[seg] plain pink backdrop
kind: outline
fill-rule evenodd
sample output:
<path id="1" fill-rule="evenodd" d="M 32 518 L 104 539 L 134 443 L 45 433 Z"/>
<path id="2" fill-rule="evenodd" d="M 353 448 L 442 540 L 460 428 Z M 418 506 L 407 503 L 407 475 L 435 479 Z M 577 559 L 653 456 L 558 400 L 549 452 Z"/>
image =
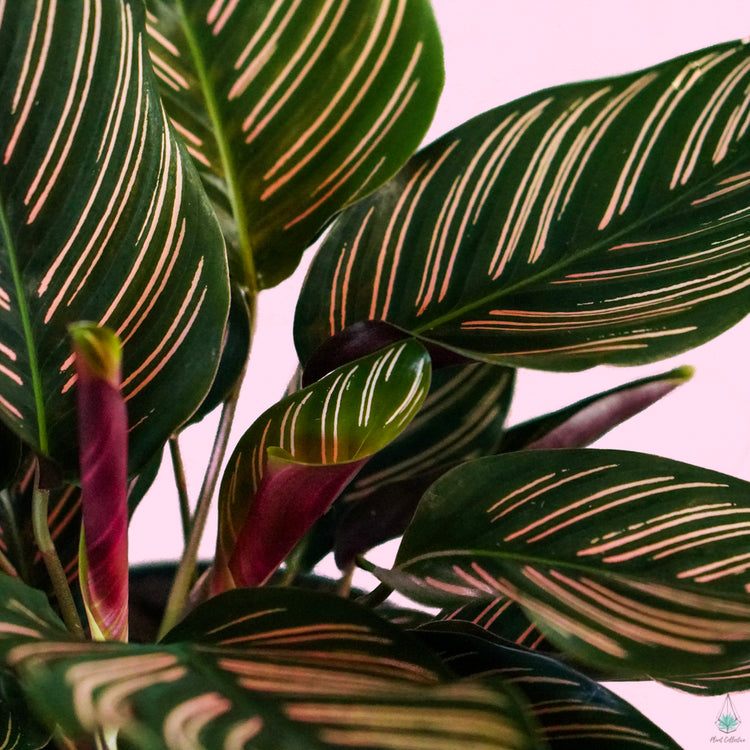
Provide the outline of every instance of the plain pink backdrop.
<path id="1" fill-rule="evenodd" d="M 750 36 L 750 0 L 523 0 L 432 0 L 445 45 L 446 88 L 428 140 L 432 140 L 473 115 L 536 90 L 563 83 L 624 73 L 715 43 Z M 522 372 L 511 418 L 516 422 L 624 382 L 685 363 L 697 367 L 694 379 L 662 402 L 604 437 L 597 446 L 655 453 L 750 479 L 750 395 L 747 388 L 750 340 L 750 326 L 746 321 L 707 345 L 669 361 L 642 368 L 604 368 L 573 375 Z M 291 333 L 295 297 L 305 273 L 302 267 L 288 282 L 261 295 L 257 336 L 233 437 L 234 442 L 256 417 L 281 395 L 295 364 Z M 696 698 L 656 685 L 625 684 L 616 688 L 677 740 L 687 750 L 706 750 L 721 736 L 713 725 L 724 698 Z M 173 559 L 180 554 L 179 514 L 169 472 L 164 466 L 155 489 L 135 514 L 131 530 L 132 561 Z M 216 422 L 211 417 L 183 438 L 192 497 L 198 492 L 207 446 Z M 750 692 L 732 696 L 743 723 L 733 737 L 750 742 Z M 210 532 L 202 550 L 207 556 L 212 553 L 214 538 Z M 393 550 L 392 545 L 381 552 L 381 564 Z"/>

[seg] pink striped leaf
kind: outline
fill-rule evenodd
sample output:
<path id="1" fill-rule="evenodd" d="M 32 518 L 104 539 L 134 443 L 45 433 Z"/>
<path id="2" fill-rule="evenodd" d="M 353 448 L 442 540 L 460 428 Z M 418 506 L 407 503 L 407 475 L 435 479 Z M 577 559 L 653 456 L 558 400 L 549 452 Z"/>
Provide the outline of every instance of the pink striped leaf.
<path id="1" fill-rule="evenodd" d="M 252 290 L 276 285 L 295 269 L 304 250 L 336 212 L 375 189 L 391 177 L 417 148 L 431 120 L 443 84 L 442 47 L 429 3 L 425 0 L 261 0 L 239 2 L 147 0 L 149 51 L 168 114 L 195 162 L 224 226 L 234 281 Z"/>
<path id="2" fill-rule="evenodd" d="M 660 678 L 704 674 L 735 666 L 746 658 L 750 641 L 750 483 L 679 462 L 638 453 L 590 450 L 525 451 L 471 461 L 441 477 L 424 496 L 399 550 L 393 570 L 377 570 L 380 578 L 422 602 L 447 606 L 506 597 L 521 605 L 529 618 L 554 645 L 598 667 L 622 675 L 649 675 Z"/>
<path id="3" fill-rule="evenodd" d="M 225 750 L 229 748 L 304 748 L 312 750 L 433 748 L 440 750 L 541 750 L 534 727 L 517 695 L 496 678 L 456 680 L 430 650 L 412 636 L 364 608 L 342 598 L 301 590 L 273 588 L 226 592 L 194 612 L 159 645 L 75 642 L 50 609 L 44 596 L 15 579 L 0 576 L 0 665 L 40 721 L 64 736 L 72 747 L 94 747 L 96 734 L 118 735 L 118 742 L 142 750 Z"/>
<path id="4" fill-rule="evenodd" d="M 82 496 L 82 523 L 79 559 L 79 579 L 92 635 L 100 640 L 127 640 L 128 626 L 128 547 L 127 542 L 128 508 L 127 455 L 128 418 L 120 387 L 122 350 L 119 340 L 110 330 L 87 324 L 77 324 L 69 328 L 75 348 L 77 380 L 76 391 Z"/>
<path id="5" fill-rule="evenodd" d="M 637 73 L 548 89 L 499 107 L 470 120 L 418 153 L 390 182 L 339 217 L 315 259 L 298 304 L 295 337 L 300 360 L 305 364 L 318 345 L 347 326 L 369 319 L 382 320 L 469 357 L 515 366 L 570 371 L 605 363 L 639 364 L 670 356 L 707 341 L 738 322 L 750 309 L 750 44 L 734 42 L 698 51 Z"/>
<path id="6" fill-rule="evenodd" d="M 242 437 L 228 463 L 220 490 L 217 550 L 210 586 L 212 594 L 236 586 L 260 585 L 268 578 L 319 517 L 323 515 L 365 460 L 400 434 L 411 421 L 425 399 L 430 383 L 430 357 L 418 342 L 408 339 L 339 368 L 315 383 L 287 397 L 266 411 Z"/>
<path id="7" fill-rule="evenodd" d="M 55 459 L 69 475 L 78 472 L 74 400 L 75 374 L 66 326 L 78 320 L 92 321 L 115 330 L 127 349 L 121 381 L 130 416 L 130 470 L 139 470 L 198 406 L 213 382 L 228 306 L 227 267 L 220 227 L 190 159 L 169 129 L 144 44 L 145 14 L 141 3 L 130 0 L 82 0 L 78 2 L 5 2 L 0 18 L 0 413 L 3 421 L 35 451 Z"/>

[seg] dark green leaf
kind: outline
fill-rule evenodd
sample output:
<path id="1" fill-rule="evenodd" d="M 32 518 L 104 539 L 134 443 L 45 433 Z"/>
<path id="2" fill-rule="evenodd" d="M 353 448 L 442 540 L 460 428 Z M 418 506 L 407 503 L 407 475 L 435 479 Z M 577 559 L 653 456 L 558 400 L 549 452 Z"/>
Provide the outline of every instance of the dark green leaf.
<path id="1" fill-rule="evenodd" d="M 419 145 L 432 117 L 442 85 L 442 48 L 429 4 L 424 0 L 304 0 L 258 0 L 221 6 L 211 1 L 148 0 L 150 53 L 168 113 L 192 155 L 221 218 L 229 247 L 233 278 L 251 290 L 276 285 L 295 269 L 303 252 L 334 213 L 376 188 L 395 173 Z"/>
<path id="2" fill-rule="evenodd" d="M 114 329 L 124 344 L 123 388 L 130 416 L 130 471 L 137 471 L 201 403 L 215 373 L 228 304 L 226 261 L 220 229 L 189 157 L 170 133 L 143 47 L 144 12 L 140 1 L 110 0 L 98 3 L 6 4 L 0 23 L 0 337 L 0 408 L 5 423 L 36 451 L 53 457 L 69 472 L 77 471 L 73 394 L 75 379 L 67 324 L 85 319 Z"/>
<path id="3" fill-rule="evenodd" d="M 631 75 L 558 87 L 534 94 L 474 118 L 417 154 L 391 182 L 340 216 L 313 263 L 297 308 L 295 339 L 303 363 L 318 344 L 345 327 L 364 319 L 381 319 L 465 355 L 504 364 L 554 370 L 579 370 L 603 363 L 638 364 L 673 355 L 706 341 L 738 322 L 750 308 L 750 233 L 748 229 L 750 154 L 750 46 L 737 41 L 690 54 Z"/>
<path id="4" fill-rule="evenodd" d="M 435 623 L 421 627 L 416 633 L 427 645 L 441 655 L 448 666 L 461 676 L 491 674 L 501 678 L 521 691 L 527 700 L 540 726 L 550 750 L 578 750 L 582 747 L 595 747 L 599 750 L 638 750 L 642 748 L 660 748 L 666 750 L 681 750 L 673 740 L 626 701 L 584 675 L 547 656 L 514 647 L 480 629 L 465 623 Z"/>
<path id="5" fill-rule="evenodd" d="M 193 750 L 198 746 L 211 750 L 249 746 L 263 750 L 303 747 L 312 750 L 347 747 L 406 750 L 424 746 L 436 750 L 509 750 L 538 748 L 521 705 L 494 681 L 471 680 L 447 681 L 441 663 L 414 639 L 373 614 L 341 599 L 288 589 L 264 589 L 229 592 L 198 609 L 169 636 L 169 642 L 153 646 L 72 642 L 38 593 L 9 578 L 0 578 L 0 659 L 13 670 L 26 697 L 40 716 L 75 740 L 87 740 L 96 730 L 119 731 L 123 741 L 142 750 Z M 176 639 L 180 637 L 201 639 L 202 644 Z"/>
<path id="6" fill-rule="evenodd" d="M 619 674 L 649 675 L 662 678 L 705 673 L 735 666 L 747 654 L 750 643 L 750 577 L 750 484 L 722 474 L 654 456 L 619 451 L 561 450 L 520 452 L 471 461 L 445 475 L 426 493 L 402 542 L 393 571 L 380 571 L 382 579 L 412 595 L 433 603 L 482 599 L 490 601 L 502 594 L 521 604 L 531 619 L 553 643 L 578 658 Z"/>

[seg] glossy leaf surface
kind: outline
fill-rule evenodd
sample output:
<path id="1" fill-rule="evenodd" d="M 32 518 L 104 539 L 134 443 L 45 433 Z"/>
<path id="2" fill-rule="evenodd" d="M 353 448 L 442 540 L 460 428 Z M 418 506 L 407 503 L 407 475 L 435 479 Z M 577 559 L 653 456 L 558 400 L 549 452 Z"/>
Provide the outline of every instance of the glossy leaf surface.
<path id="1" fill-rule="evenodd" d="M 125 352 L 123 387 L 130 417 L 131 471 L 139 468 L 198 405 L 208 389 L 215 370 L 228 303 L 226 264 L 220 230 L 190 160 L 170 133 L 144 49 L 142 31 L 145 20 L 141 3 L 124 0 L 89 1 L 74 3 L 6 3 L 0 22 L 0 403 L 0 416 L 30 447 L 50 455 L 72 473 L 77 465 L 73 401 L 74 363 L 65 326 L 80 319 L 111 327 L 121 337 Z"/>
<path id="2" fill-rule="evenodd" d="M 464 676 L 490 673 L 505 680 L 523 693 L 540 725 L 543 736 L 551 750 L 577 750 L 582 747 L 595 747 L 601 750 L 640 750 L 644 748 L 668 750 L 681 750 L 673 740 L 626 701 L 588 677 L 549 657 L 513 647 L 503 641 L 465 623 L 436 623 L 416 630 L 420 639 L 436 651 L 457 674 Z"/>
<path id="3" fill-rule="evenodd" d="M 552 643 L 581 659 L 622 674 L 647 674 L 658 677 L 705 673 L 733 665 L 746 655 L 750 638 L 750 605 L 747 600 L 750 562 L 750 485 L 740 479 L 654 456 L 619 451 L 563 450 L 521 452 L 469 462 L 442 477 L 425 495 L 402 542 L 393 571 L 382 571 L 382 577 L 411 595 L 433 603 L 507 597 L 517 601 Z"/>
<path id="4" fill-rule="evenodd" d="M 220 490 L 219 531 L 212 585 L 213 593 L 238 585 L 256 585 L 265 581 L 312 525 L 323 514 L 367 458 L 399 435 L 407 426 L 423 402 L 430 385 L 430 362 L 426 350 L 415 341 L 404 341 L 345 366 L 277 403 L 259 418 L 243 436 L 228 463 Z"/>
<path id="5" fill-rule="evenodd" d="M 504 435 L 498 452 L 503 452 L 524 449 L 545 449 L 586 447 L 615 427 L 653 404 L 692 377 L 692 368 L 680 367 L 666 373 L 637 380 L 584 399 L 560 410 L 532 419 L 508 429 Z"/>
<path id="6" fill-rule="evenodd" d="M 252 290 L 276 285 L 295 269 L 302 253 L 334 213 L 376 188 L 395 173 L 419 145 L 432 117 L 442 85 L 442 49 L 429 3 L 424 0 L 267 0 L 239 3 L 148 0 L 151 58 L 169 114 L 192 155 L 221 218 L 228 241 L 234 280 Z"/>
<path id="7" fill-rule="evenodd" d="M 340 216 L 315 260 L 298 305 L 295 338 L 301 362 L 326 338 L 361 319 L 382 319 L 471 357 L 512 365 L 554 370 L 579 370 L 603 363 L 632 364 L 654 361 L 698 345 L 738 322 L 750 308 L 750 235 L 747 224 L 750 164 L 750 46 L 739 42 L 702 50 L 631 75 L 553 88 L 523 98 L 472 119 L 416 155 L 390 183 Z"/>
<path id="8" fill-rule="evenodd" d="M 25 694 L 48 722 L 59 725 L 72 738 L 86 740 L 96 729 L 120 730 L 122 739 L 144 750 L 192 750 L 199 745 L 207 750 L 250 746 L 262 750 L 283 747 L 327 748 L 362 747 L 402 750 L 428 746 L 440 750 L 511 750 L 536 747 L 518 702 L 495 684 L 475 680 L 448 682 L 439 661 L 416 640 L 367 611 L 343 600 L 308 592 L 273 589 L 230 592 L 197 610 L 165 643 L 152 646 L 72 642 L 45 603 L 34 591 L 11 579 L 0 579 L 3 605 L 0 621 L 0 656 L 17 677 Z M 200 644 L 182 638 L 201 639 Z"/>

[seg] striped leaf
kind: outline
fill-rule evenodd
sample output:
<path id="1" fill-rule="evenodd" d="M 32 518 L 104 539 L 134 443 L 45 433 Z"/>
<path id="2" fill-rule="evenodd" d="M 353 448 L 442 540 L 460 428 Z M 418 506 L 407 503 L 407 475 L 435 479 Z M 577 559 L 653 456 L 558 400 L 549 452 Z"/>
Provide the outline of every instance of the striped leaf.
<path id="1" fill-rule="evenodd" d="M 50 726 L 59 726 L 72 741 L 90 741 L 94 731 L 120 732 L 120 741 L 143 750 L 173 750 L 302 747 L 317 750 L 346 747 L 403 750 L 426 747 L 441 750 L 511 750 L 537 747 L 522 706 L 495 681 L 448 681 L 441 663 L 412 637 L 367 611 L 339 598 L 288 589 L 234 590 L 200 608 L 162 643 L 153 646 L 73 642 L 37 593 L 9 578 L 0 578 L 0 658 L 16 677 L 25 696 Z"/>
<path id="2" fill-rule="evenodd" d="M 505 432 L 498 453 L 524 449 L 541 449 L 586 447 L 618 425 L 647 408 L 692 377 L 693 371 L 691 367 L 680 367 L 665 373 L 637 380 L 587 398 L 559 410 L 516 425 Z"/>
<path id="3" fill-rule="evenodd" d="M 147 0 L 150 55 L 168 112 L 193 157 L 225 228 L 234 280 L 252 290 L 276 285 L 293 271 L 306 248 L 334 213 L 376 188 L 394 174 L 418 146 L 430 122 L 442 85 L 442 48 L 429 4 L 426 0 L 261 0 L 243 3 L 211 0 Z"/>
<path id="4" fill-rule="evenodd" d="M 472 119 L 416 155 L 391 182 L 341 216 L 315 259 L 297 309 L 295 342 L 303 363 L 324 339 L 358 320 L 381 319 L 471 357 L 512 365 L 554 370 L 579 370 L 603 363 L 634 364 L 652 361 L 695 347 L 737 323 L 750 308 L 750 136 L 750 46 L 738 41 L 695 52 L 632 75 L 553 88 L 518 100 Z"/>
<path id="5" fill-rule="evenodd" d="M 66 325 L 76 320 L 89 320 L 116 330 L 125 348 L 123 387 L 130 419 L 131 471 L 141 466 L 200 403 L 213 378 L 228 305 L 226 263 L 220 229 L 189 158 L 170 132 L 144 48 L 142 5 L 134 0 L 93 0 L 59 3 L 41 1 L 4 4 L 0 16 L 0 418 L 37 451 L 49 455 L 73 473 L 77 465 L 73 400 L 75 376 Z"/>
<path id="6" fill-rule="evenodd" d="M 521 452 L 471 461 L 445 475 L 426 493 L 403 540 L 393 571 L 381 571 L 383 579 L 424 602 L 443 603 L 482 599 L 492 601 L 500 594 L 516 601 L 553 644 L 583 660 L 621 675 L 646 674 L 660 678 L 706 673 L 733 667 L 746 658 L 750 639 L 750 577 L 750 485 L 739 479 L 658 457 L 620 451 L 562 450 Z"/>
<path id="7" fill-rule="evenodd" d="M 416 633 L 422 641 L 435 650 L 456 673 L 463 676 L 489 674 L 499 677 L 519 690 L 527 700 L 550 750 L 578 750 L 582 747 L 595 747 L 599 750 L 680 750 L 679 746 L 666 734 L 627 702 L 590 678 L 549 657 L 512 647 L 507 643 L 465 623 L 436 623 L 419 629 Z"/>
<path id="8" fill-rule="evenodd" d="M 261 416 L 242 437 L 230 459 L 222 481 L 219 503 L 219 527 L 216 558 L 210 588 L 214 594 L 237 585 L 256 585 L 265 581 L 313 524 L 324 513 L 368 457 L 401 434 L 423 402 L 430 385 L 430 359 L 422 345 L 407 340 L 345 366 L 277 403 Z"/>
<path id="9" fill-rule="evenodd" d="M 46 747 L 51 738 L 51 732 L 38 722 L 22 696 L 20 689 L 16 681 L 6 673 L 0 676 L 0 730 L 3 742 L 2 747 L 9 750 L 35 750 Z"/>
<path id="10" fill-rule="evenodd" d="M 434 371 L 431 390 L 421 410 L 403 434 L 371 459 L 344 492 L 337 503 L 340 516 L 335 543 L 337 563 L 344 565 L 371 548 L 403 533 L 423 493 L 437 477 L 463 461 L 493 453 L 501 439 L 513 391 L 515 373 L 512 369 L 477 363 Z"/>

